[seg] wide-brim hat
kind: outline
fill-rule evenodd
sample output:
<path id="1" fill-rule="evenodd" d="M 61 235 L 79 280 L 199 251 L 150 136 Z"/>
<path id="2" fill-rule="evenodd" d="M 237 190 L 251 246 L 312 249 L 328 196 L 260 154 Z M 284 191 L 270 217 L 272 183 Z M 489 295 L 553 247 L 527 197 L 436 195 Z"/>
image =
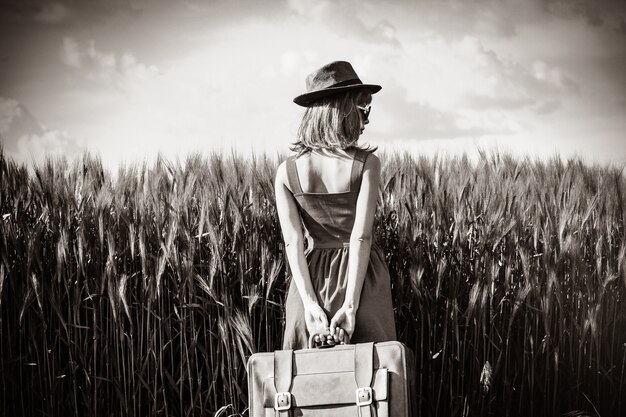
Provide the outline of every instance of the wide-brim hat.
<path id="1" fill-rule="evenodd" d="M 309 106 L 318 99 L 349 90 L 363 89 L 373 94 L 381 90 L 382 86 L 373 84 L 364 84 L 360 79 L 349 62 L 343 61 L 336 61 L 328 64 L 308 75 L 306 79 L 306 84 L 307 92 L 298 96 L 293 99 L 294 103 L 305 107 Z"/>

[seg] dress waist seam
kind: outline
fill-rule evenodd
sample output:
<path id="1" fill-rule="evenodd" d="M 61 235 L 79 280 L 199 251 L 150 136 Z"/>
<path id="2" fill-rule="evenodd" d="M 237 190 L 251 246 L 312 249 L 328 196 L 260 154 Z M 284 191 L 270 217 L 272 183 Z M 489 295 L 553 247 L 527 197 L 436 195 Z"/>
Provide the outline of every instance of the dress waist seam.
<path id="1" fill-rule="evenodd" d="M 317 249 L 341 249 L 350 247 L 350 241 L 342 242 L 319 242 L 309 241 L 307 251 L 311 251 Z M 371 247 L 371 251 L 379 250 L 378 245 L 374 242 L 372 242 Z"/>
<path id="2" fill-rule="evenodd" d="M 345 242 L 318 242 L 310 241 L 309 244 L 309 250 L 320 249 L 332 249 L 349 248 L 350 244 L 350 242 L 349 241 Z"/>

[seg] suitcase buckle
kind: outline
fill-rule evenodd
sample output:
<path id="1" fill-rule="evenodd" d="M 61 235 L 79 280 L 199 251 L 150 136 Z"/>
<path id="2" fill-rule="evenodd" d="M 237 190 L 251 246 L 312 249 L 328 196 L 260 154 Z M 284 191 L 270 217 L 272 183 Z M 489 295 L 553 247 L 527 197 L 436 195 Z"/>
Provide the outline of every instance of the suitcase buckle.
<path id="1" fill-rule="evenodd" d="M 362 388 L 357 388 L 356 393 L 356 405 L 359 406 L 364 406 L 372 404 L 373 398 L 372 392 L 372 388 L 370 387 L 360 387 Z"/>
<path id="2" fill-rule="evenodd" d="M 274 409 L 277 411 L 285 411 L 290 409 L 291 407 L 291 393 L 289 392 L 281 392 L 276 394 L 275 393 Z"/>

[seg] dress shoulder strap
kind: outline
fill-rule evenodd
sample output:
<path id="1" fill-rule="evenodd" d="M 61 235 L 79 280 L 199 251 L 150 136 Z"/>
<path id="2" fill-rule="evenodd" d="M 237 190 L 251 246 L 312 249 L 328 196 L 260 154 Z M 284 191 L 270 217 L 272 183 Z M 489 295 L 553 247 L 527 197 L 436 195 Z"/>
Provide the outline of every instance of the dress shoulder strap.
<path id="1" fill-rule="evenodd" d="M 362 149 L 357 149 L 354 158 L 351 173 L 350 187 L 350 191 L 356 191 L 360 190 L 361 183 L 364 165 L 367 158 L 370 154 L 370 152 Z"/>
<path id="2" fill-rule="evenodd" d="M 292 155 L 286 159 L 287 178 L 288 180 L 289 186 L 291 190 L 293 195 L 302 194 L 302 190 L 298 176 L 295 161 L 295 156 Z"/>

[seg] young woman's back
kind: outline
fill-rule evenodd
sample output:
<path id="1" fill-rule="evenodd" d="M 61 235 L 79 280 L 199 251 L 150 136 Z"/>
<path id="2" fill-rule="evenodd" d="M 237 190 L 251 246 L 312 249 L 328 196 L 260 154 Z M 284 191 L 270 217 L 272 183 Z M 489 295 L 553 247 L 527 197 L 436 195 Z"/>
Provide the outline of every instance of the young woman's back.
<path id="1" fill-rule="evenodd" d="M 295 200 L 300 218 L 305 231 L 305 237 L 308 243 L 308 252 L 315 248 L 340 248 L 347 247 L 355 228 L 355 222 L 357 215 L 357 206 L 366 160 L 370 157 L 372 161 L 376 158 L 367 151 L 361 149 L 357 149 L 352 152 L 353 156 L 347 159 L 347 164 L 343 161 L 333 160 L 329 157 L 325 160 L 309 161 L 299 167 L 299 161 L 303 158 L 290 157 L 285 161 L 286 181 L 288 187 Z M 324 173 L 308 167 L 309 163 L 323 163 L 331 171 L 342 171 L 338 177 L 329 179 L 329 184 L 323 184 L 322 179 Z M 303 184 L 302 179 L 307 179 L 307 190 Z"/>
<path id="2" fill-rule="evenodd" d="M 296 159 L 298 178 L 303 191 L 310 193 L 341 193 L 349 190 L 350 180 L 350 176 L 354 158 L 355 150 L 350 150 L 337 155 L 326 155 L 319 152 L 310 152 L 301 156 Z"/>

